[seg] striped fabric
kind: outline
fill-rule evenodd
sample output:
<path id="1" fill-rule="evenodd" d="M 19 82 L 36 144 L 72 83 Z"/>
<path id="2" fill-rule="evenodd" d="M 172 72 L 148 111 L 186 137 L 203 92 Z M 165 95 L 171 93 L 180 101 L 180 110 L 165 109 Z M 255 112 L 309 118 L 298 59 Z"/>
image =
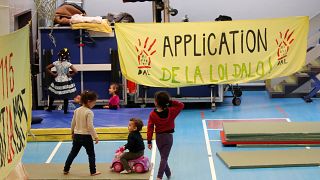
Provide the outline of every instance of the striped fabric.
<path id="1" fill-rule="evenodd" d="M 55 66 L 58 75 L 50 85 L 48 89 L 49 91 L 55 95 L 60 96 L 64 96 L 73 95 L 76 91 L 76 87 L 72 79 L 73 78 L 68 77 L 67 75 L 69 71 L 69 69 L 72 64 L 66 61 L 56 61 L 52 64 Z"/>

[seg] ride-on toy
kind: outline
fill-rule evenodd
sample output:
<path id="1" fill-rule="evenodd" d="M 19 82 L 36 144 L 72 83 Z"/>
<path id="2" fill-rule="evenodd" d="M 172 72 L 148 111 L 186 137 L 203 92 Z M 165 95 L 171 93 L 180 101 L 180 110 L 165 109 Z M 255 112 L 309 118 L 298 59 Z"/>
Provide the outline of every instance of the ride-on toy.
<path id="1" fill-rule="evenodd" d="M 133 160 L 129 160 L 128 163 L 130 167 L 134 172 L 139 173 L 143 173 L 149 171 L 150 167 L 150 162 L 147 156 L 142 156 L 138 158 Z M 123 152 L 124 154 L 124 147 L 120 147 L 120 148 L 116 150 L 115 155 L 115 157 L 112 162 L 111 169 L 116 172 L 120 172 L 125 169 L 123 167 L 123 166 L 120 161 L 120 157 Z"/>

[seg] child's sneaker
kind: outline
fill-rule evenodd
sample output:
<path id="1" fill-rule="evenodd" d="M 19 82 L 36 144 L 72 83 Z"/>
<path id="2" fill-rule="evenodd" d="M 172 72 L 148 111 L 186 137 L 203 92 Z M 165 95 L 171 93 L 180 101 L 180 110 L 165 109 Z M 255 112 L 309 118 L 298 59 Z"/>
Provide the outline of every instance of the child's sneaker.
<path id="1" fill-rule="evenodd" d="M 128 170 L 124 170 L 119 173 L 121 174 L 128 174 L 132 172 L 131 170 L 127 171 Z"/>
<path id="2" fill-rule="evenodd" d="M 97 171 L 94 173 L 90 175 L 93 176 L 100 175 L 102 173 L 98 171 Z"/>
<path id="3" fill-rule="evenodd" d="M 69 171 L 63 171 L 64 176 L 65 175 L 68 175 L 69 173 Z"/>
<path id="4" fill-rule="evenodd" d="M 172 171 L 171 174 L 168 176 L 166 177 L 169 179 L 171 179 L 172 175 Z"/>

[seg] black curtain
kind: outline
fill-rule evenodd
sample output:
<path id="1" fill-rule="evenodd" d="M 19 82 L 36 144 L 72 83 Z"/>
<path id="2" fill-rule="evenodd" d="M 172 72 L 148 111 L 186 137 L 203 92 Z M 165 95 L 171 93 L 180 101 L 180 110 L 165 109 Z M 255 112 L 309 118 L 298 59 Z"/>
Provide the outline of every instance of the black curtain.
<path id="1" fill-rule="evenodd" d="M 111 50 L 111 82 L 118 83 L 118 84 L 122 84 L 121 75 L 119 60 L 118 51 L 116 50 Z"/>

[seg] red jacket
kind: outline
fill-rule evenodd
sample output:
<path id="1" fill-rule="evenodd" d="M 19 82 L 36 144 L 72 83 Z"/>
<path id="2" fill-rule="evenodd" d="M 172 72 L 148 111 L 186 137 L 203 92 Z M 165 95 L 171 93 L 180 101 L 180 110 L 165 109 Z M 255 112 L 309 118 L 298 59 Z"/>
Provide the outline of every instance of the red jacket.
<path id="1" fill-rule="evenodd" d="M 168 107 L 168 115 L 166 118 L 162 118 L 154 111 L 151 112 L 149 116 L 147 131 L 147 136 L 148 144 L 151 144 L 151 142 L 154 130 L 154 125 L 155 127 L 155 132 L 158 133 L 167 132 L 173 130 L 174 130 L 175 126 L 174 121 L 177 116 L 181 111 L 184 107 L 184 104 L 178 101 L 173 100 L 172 102 L 171 100 L 172 105 Z"/>

